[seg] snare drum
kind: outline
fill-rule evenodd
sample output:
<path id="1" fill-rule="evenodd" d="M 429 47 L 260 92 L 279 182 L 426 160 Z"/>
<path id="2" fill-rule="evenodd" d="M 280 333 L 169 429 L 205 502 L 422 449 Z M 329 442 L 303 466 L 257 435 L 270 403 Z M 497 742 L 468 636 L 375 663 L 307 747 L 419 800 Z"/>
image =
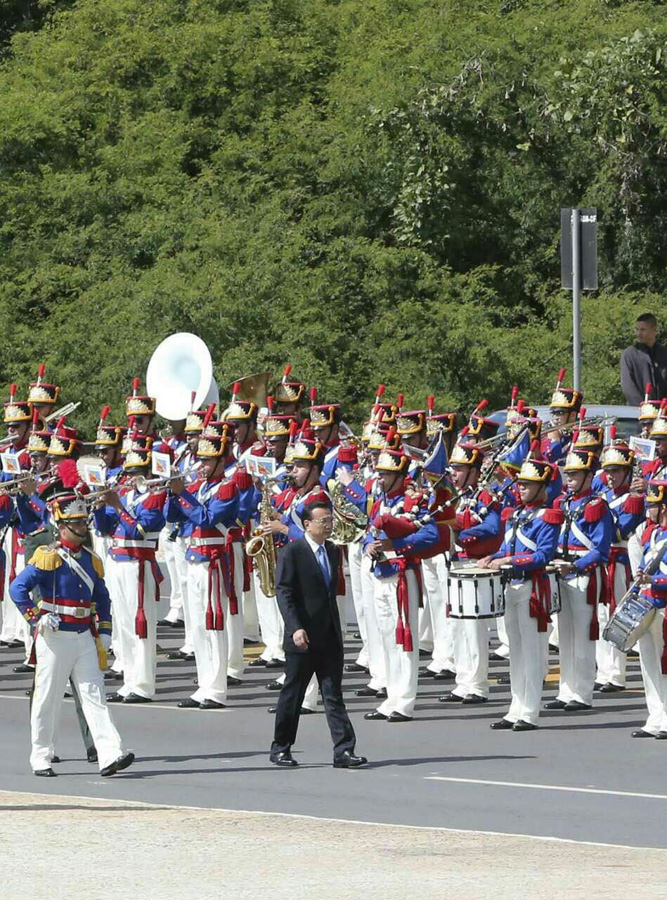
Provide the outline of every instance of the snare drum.
<path id="1" fill-rule="evenodd" d="M 651 625 L 656 614 L 656 608 L 645 598 L 631 590 L 621 599 L 603 632 L 603 638 L 612 644 L 620 651 L 626 652 L 632 648 Z"/>
<path id="2" fill-rule="evenodd" d="M 448 579 L 448 595 L 447 612 L 450 617 L 462 619 L 480 619 L 495 618 L 503 615 L 505 611 L 505 603 L 500 574 L 492 571 L 474 566 L 460 566 L 450 568 Z"/>
<path id="3" fill-rule="evenodd" d="M 549 581 L 550 587 L 548 612 L 550 616 L 560 613 L 562 608 L 561 589 L 561 582 L 560 575 L 557 568 L 553 566 L 546 566 L 546 572 L 549 577 Z"/>

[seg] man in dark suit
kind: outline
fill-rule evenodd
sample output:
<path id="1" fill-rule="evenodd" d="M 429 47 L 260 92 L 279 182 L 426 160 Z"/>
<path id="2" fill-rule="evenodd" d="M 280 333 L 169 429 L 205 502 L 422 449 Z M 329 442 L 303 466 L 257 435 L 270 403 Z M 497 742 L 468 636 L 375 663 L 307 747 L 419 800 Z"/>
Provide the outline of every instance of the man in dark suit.
<path id="1" fill-rule="evenodd" d="M 345 707 L 342 695 L 343 641 L 336 599 L 338 548 L 328 540 L 333 528 L 332 510 L 328 503 L 314 502 L 305 507 L 302 517 L 306 536 L 287 545 L 279 555 L 277 569 L 277 600 L 285 625 L 286 680 L 279 697 L 270 761 L 279 766 L 292 767 L 298 765 L 291 755 L 291 746 L 295 743 L 301 707 L 307 686 L 314 672 L 317 677 L 334 746 L 334 767 L 343 768 L 357 767 L 367 763 L 366 758 L 354 755 L 356 736 Z"/>

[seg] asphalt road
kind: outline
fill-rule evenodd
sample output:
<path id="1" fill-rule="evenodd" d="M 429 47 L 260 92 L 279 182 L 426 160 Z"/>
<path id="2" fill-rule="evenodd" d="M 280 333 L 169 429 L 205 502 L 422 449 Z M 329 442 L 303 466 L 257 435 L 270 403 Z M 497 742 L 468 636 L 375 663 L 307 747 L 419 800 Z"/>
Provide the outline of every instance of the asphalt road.
<path id="1" fill-rule="evenodd" d="M 345 690 L 358 739 L 357 750 L 370 758 L 370 767 L 352 772 L 331 768 L 331 745 L 323 713 L 302 719 L 294 754 L 301 766 L 294 770 L 277 769 L 267 761 L 273 720 L 266 710 L 278 696 L 264 687 L 273 673 L 249 668 L 242 685 L 231 689 L 228 709 L 216 711 L 178 710 L 175 703 L 192 692 L 193 664 L 158 659 L 158 701 L 148 706 L 113 706 L 113 715 L 127 747 L 137 752 L 137 763 L 124 774 L 104 780 L 85 760 L 71 701 L 65 701 L 57 751 L 64 761 L 56 766 L 60 778 L 36 779 L 29 769 L 28 677 L 12 674 L 12 666 L 21 661 L 19 652 L 0 649 L 0 721 L 1 725 L 0 790 L 37 792 L 210 808 L 261 811 L 378 823 L 431 826 L 661 848 L 667 845 L 661 823 L 667 813 L 667 742 L 630 739 L 630 731 L 643 723 L 646 713 L 637 660 L 631 660 L 628 691 L 618 695 L 601 695 L 593 711 L 576 714 L 545 713 L 537 733 L 492 732 L 488 727 L 508 709 L 509 688 L 494 684 L 489 703 L 478 707 L 445 706 L 436 701 L 444 686 L 422 681 L 415 721 L 398 725 L 363 720 L 363 714 L 374 707 L 368 699 L 354 697 L 354 690 L 365 682 L 357 676 L 346 675 Z M 160 628 L 158 642 L 165 651 L 179 646 L 180 633 Z M 505 663 L 492 663 L 493 676 L 507 672 Z M 556 683 L 551 680 L 544 698 L 555 696 Z M 348 642 L 348 660 L 353 659 L 356 643 Z"/>

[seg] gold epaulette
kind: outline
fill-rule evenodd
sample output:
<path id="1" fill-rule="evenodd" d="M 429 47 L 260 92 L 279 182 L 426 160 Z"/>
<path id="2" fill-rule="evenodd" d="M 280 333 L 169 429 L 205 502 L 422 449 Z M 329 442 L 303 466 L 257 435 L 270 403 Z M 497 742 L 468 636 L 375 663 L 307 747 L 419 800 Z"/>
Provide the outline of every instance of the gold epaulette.
<path id="1" fill-rule="evenodd" d="M 92 560 L 93 567 L 95 572 L 100 578 L 104 578 L 104 565 L 102 559 L 96 553 L 89 549 L 85 548 L 90 555 Z"/>
<path id="2" fill-rule="evenodd" d="M 55 570 L 61 566 L 63 562 L 56 549 L 55 545 L 44 545 L 37 547 L 29 563 L 39 569 L 47 571 L 51 571 Z"/>

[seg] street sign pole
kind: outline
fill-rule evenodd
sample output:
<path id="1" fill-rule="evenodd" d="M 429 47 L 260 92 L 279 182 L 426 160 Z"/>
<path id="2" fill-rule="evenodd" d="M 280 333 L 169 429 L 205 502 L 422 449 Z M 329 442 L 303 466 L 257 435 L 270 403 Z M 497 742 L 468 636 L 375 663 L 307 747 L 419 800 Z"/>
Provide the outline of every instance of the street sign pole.
<path id="1" fill-rule="evenodd" d="M 581 252 L 580 229 L 580 210 L 576 208 L 571 211 L 572 262 L 573 327 L 573 386 L 575 390 L 581 391 Z"/>

